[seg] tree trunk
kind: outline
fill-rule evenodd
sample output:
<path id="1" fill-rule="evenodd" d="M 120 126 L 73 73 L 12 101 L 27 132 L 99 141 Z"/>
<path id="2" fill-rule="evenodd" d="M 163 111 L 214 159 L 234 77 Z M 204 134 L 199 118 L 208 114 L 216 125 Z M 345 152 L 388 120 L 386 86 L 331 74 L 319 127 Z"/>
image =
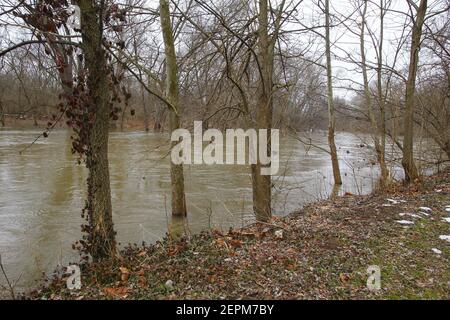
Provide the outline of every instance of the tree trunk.
<path id="1" fill-rule="evenodd" d="M 87 85 L 89 92 L 90 103 L 89 107 L 94 117 L 88 140 L 87 166 L 89 170 L 88 181 L 88 202 L 89 242 L 89 252 L 95 261 L 114 257 L 116 250 L 115 232 L 113 226 L 109 170 L 108 153 L 109 120 L 110 112 L 110 95 L 108 83 L 108 73 L 105 52 L 102 46 L 102 33 L 99 21 L 99 14 L 92 0 L 80 0 L 79 5 L 81 12 L 82 43 L 85 59 L 85 66 L 88 74 Z"/>
<path id="2" fill-rule="evenodd" d="M 378 50 L 377 80 L 378 99 L 379 103 L 380 115 L 380 124 L 379 128 L 380 142 L 380 149 L 377 153 L 380 166 L 381 174 L 381 184 L 382 186 L 389 182 L 389 177 L 390 173 L 386 163 L 386 102 L 383 92 L 382 84 L 383 52 L 384 30 L 384 19 L 385 13 L 387 9 L 384 8 L 384 0 L 380 0 L 380 42 Z"/>
<path id="3" fill-rule="evenodd" d="M 160 0 L 160 14 L 161 26 L 164 40 L 166 61 L 166 93 L 167 99 L 175 109 L 170 111 L 170 132 L 180 128 L 180 112 L 179 103 L 178 80 L 178 73 L 173 34 L 168 1 L 166 0 Z M 187 216 L 186 204 L 184 186 L 184 182 L 183 165 L 175 165 L 171 160 L 171 165 L 170 169 L 171 173 L 172 205 L 172 215 L 176 217 L 183 217 Z M 179 142 L 172 142 L 172 147 L 176 146 Z"/>
<path id="4" fill-rule="evenodd" d="M 3 108 L 3 104 L 1 100 L 0 101 L 0 122 L 3 128 L 4 126 L 5 128 L 5 118 L 4 113 L 5 115 Z"/>
<path id="5" fill-rule="evenodd" d="M 268 0 L 259 0 L 259 13 L 258 20 L 259 24 L 258 33 L 258 57 L 260 68 L 260 80 L 257 95 L 257 129 L 268 129 L 268 155 L 271 151 L 270 130 L 272 126 L 272 92 L 273 54 L 272 47 L 268 32 Z M 254 213 L 258 221 L 266 222 L 270 220 L 271 216 L 271 178 L 269 174 L 265 176 L 261 175 L 261 169 L 262 165 L 258 156 L 257 164 L 252 166 L 253 203 Z"/>
<path id="6" fill-rule="evenodd" d="M 143 109 L 144 121 L 144 126 L 145 132 L 149 132 L 149 115 L 146 98 L 144 90 L 144 89 L 141 85 L 140 91 Z M 140 78 L 142 82 L 143 81 L 142 74 L 141 76 L 141 72 L 139 69 L 140 74 Z"/>
<path id="7" fill-rule="evenodd" d="M 405 174 L 405 182 L 410 183 L 418 178 L 418 172 L 414 160 L 413 144 L 414 126 L 413 118 L 414 114 L 414 103 L 415 87 L 421 41 L 422 32 L 427 6 L 427 0 L 421 0 L 417 13 L 416 19 L 413 24 L 411 50 L 410 52 L 409 71 L 406 86 L 406 92 L 404 118 L 404 131 L 403 154 L 402 166 L 403 166 Z"/>
<path id="8" fill-rule="evenodd" d="M 330 21 L 329 0 L 325 0 L 325 12 L 326 46 L 327 79 L 327 84 L 328 114 L 329 119 L 328 136 L 328 141 L 329 145 L 332 164 L 334 180 L 335 185 L 342 185 L 342 181 L 340 172 L 339 163 L 335 141 L 335 127 L 334 104 L 332 78 L 331 54 L 330 31 Z"/>
<path id="9" fill-rule="evenodd" d="M 381 121 L 382 123 L 380 129 L 375 116 L 373 106 L 373 100 L 370 91 L 367 70 L 365 47 L 365 32 L 366 22 L 367 0 L 364 0 L 364 4 L 362 16 L 360 39 L 360 44 L 361 62 L 363 78 L 365 100 L 367 106 L 369 118 L 373 133 L 373 139 L 381 172 L 380 183 L 381 186 L 385 186 L 387 182 L 389 173 L 385 161 L 385 146 L 384 142 L 385 136 L 383 132 L 385 132 L 384 125 L 384 113 L 381 106 L 382 101 L 380 100 Z M 381 69 L 378 70 L 378 94 L 380 99 L 382 99 L 381 80 Z M 378 56 L 378 62 L 381 63 L 381 56 Z M 380 138 L 377 135 L 380 134 Z"/>

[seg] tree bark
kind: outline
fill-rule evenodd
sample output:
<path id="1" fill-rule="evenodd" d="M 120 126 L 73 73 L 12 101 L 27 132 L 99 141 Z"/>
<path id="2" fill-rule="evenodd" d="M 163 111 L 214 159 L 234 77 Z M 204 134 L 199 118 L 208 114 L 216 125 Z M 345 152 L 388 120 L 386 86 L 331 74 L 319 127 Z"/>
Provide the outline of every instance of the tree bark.
<path id="1" fill-rule="evenodd" d="M 384 0 L 380 0 L 380 42 L 378 50 L 377 80 L 377 86 L 378 96 L 380 115 L 380 124 L 379 128 L 380 142 L 380 150 L 378 150 L 378 160 L 380 165 L 381 175 L 381 184 L 382 186 L 389 182 L 389 178 L 390 174 L 386 162 L 386 100 L 383 93 L 382 82 L 383 58 L 382 53 L 383 55 L 384 28 L 384 17 L 386 12 Z"/>
<path id="2" fill-rule="evenodd" d="M 381 69 L 380 64 L 382 63 L 381 52 L 379 50 L 378 61 L 378 65 L 379 67 L 377 71 L 378 87 L 378 97 L 380 100 L 381 125 L 379 126 L 376 119 L 373 108 L 373 100 L 370 92 L 367 69 L 365 49 L 365 30 L 366 24 L 367 0 L 364 0 L 361 25 L 360 42 L 361 62 L 363 78 L 365 100 L 367 106 L 369 118 L 373 133 L 373 139 L 381 172 L 380 183 L 381 186 L 385 186 L 387 182 L 389 174 L 385 160 L 385 125 L 384 104 L 382 100 L 381 75 Z M 382 45 L 382 39 L 380 39 L 380 49 Z M 380 34 L 384 33 L 380 30 Z M 377 137 L 379 133 L 380 137 Z M 381 18 L 383 17 L 383 12 Z"/>
<path id="3" fill-rule="evenodd" d="M 161 25 L 164 41 L 166 61 L 166 93 L 167 99 L 177 111 L 171 110 L 170 115 L 170 132 L 180 128 L 179 88 L 178 90 L 178 72 L 172 26 L 170 16 L 169 4 L 167 0 L 160 0 L 160 15 Z M 171 165 L 170 169 L 171 173 L 172 205 L 172 215 L 178 217 L 183 217 L 187 216 L 186 202 L 185 197 L 183 165 L 175 165 L 171 160 Z M 176 146 L 179 142 L 172 142 L 172 147 Z"/>
<path id="4" fill-rule="evenodd" d="M 334 103 L 332 77 L 331 54 L 330 31 L 330 19 L 329 0 L 325 0 L 325 24 L 326 34 L 325 38 L 326 46 L 326 53 L 327 75 L 327 89 L 328 111 L 329 124 L 328 131 L 328 141 L 329 145 L 332 164 L 333 173 L 334 181 L 335 185 L 342 185 L 342 181 L 340 172 L 339 163 L 335 141 L 335 126 Z"/>
<path id="5" fill-rule="evenodd" d="M 258 20 L 259 24 L 258 31 L 258 59 L 260 67 L 260 80 L 257 95 L 257 129 L 268 129 L 268 155 L 271 151 L 270 130 L 272 127 L 272 93 L 273 81 L 272 77 L 273 71 L 273 43 L 274 39 L 270 40 L 268 32 L 268 0 L 259 0 L 259 11 Z M 261 169 L 262 165 L 258 156 L 257 164 L 252 166 L 253 202 L 253 208 L 257 221 L 268 222 L 271 217 L 271 178 L 269 175 L 265 176 L 261 175 Z"/>
<path id="6" fill-rule="evenodd" d="M 414 117 L 415 88 L 420 49 L 421 43 L 422 29 L 424 22 L 427 6 L 427 0 L 421 0 L 417 12 L 416 19 L 413 24 L 411 49 L 410 53 L 409 70 L 406 86 L 406 92 L 404 118 L 404 131 L 403 154 L 402 166 L 403 166 L 405 174 L 405 182 L 410 183 L 417 179 L 419 175 L 414 160 L 414 149 L 413 145 L 414 135 L 414 126 L 413 115 Z"/>
<path id="7" fill-rule="evenodd" d="M 0 125 L 1 123 L 2 127 L 5 127 L 5 118 L 4 113 L 5 115 L 3 108 L 3 104 L 1 100 L 0 101 Z"/>
<path id="8" fill-rule="evenodd" d="M 89 251 L 94 261 L 97 261 L 114 257 L 116 250 L 115 232 L 113 227 L 108 152 L 109 121 L 110 109 L 110 94 L 108 82 L 108 73 L 105 52 L 102 46 L 102 32 L 100 24 L 100 16 L 92 0 L 79 0 L 79 5 L 81 13 L 82 44 L 87 72 L 87 84 L 90 102 L 89 108 L 93 115 L 93 122 L 89 133 L 88 144 L 87 166 L 89 170 L 88 181 L 88 202 L 89 242 Z"/>

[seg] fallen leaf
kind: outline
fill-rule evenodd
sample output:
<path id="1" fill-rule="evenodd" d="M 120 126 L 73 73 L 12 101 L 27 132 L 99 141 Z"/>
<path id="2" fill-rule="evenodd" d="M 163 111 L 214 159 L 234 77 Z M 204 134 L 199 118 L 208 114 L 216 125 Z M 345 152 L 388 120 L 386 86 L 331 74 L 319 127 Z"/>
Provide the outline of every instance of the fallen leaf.
<path id="1" fill-rule="evenodd" d="M 341 281 L 341 282 L 345 284 L 346 283 L 350 280 L 350 276 L 347 274 L 341 273 L 339 277 Z"/>
<path id="2" fill-rule="evenodd" d="M 107 295 L 118 298 L 126 298 L 126 297 L 128 293 L 129 289 L 125 287 L 117 287 L 115 288 L 109 287 L 105 288 L 103 290 Z"/>
<path id="3" fill-rule="evenodd" d="M 243 244 L 242 241 L 238 240 L 231 240 L 230 243 L 233 248 L 238 248 L 242 247 Z"/>

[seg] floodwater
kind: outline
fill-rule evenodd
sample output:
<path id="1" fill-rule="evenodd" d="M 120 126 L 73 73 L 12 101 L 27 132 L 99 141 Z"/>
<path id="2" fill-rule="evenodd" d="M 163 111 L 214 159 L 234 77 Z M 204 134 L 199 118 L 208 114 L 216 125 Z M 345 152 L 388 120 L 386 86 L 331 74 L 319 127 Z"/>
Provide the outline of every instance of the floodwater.
<path id="1" fill-rule="evenodd" d="M 6 272 L 12 282 L 19 279 L 17 287 L 22 289 L 36 286 L 38 280 L 42 278 L 42 272 L 49 272 L 57 265 L 65 265 L 78 259 L 77 255 L 70 246 L 80 238 L 81 213 L 85 200 L 85 190 L 86 168 L 76 164 L 76 157 L 71 154 L 69 132 L 63 130 L 53 132 L 50 137 L 30 145 L 40 131 L 26 131 L 0 130 L 0 252 Z M 110 166 L 113 212 L 113 217 L 118 239 L 122 244 L 147 242 L 152 243 L 164 236 L 167 231 L 170 212 L 170 186 L 168 148 L 168 135 L 136 132 L 110 133 Z M 232 226 L 239 227 L 253 220 L 250 171 L 248 166 L 226 165 L 185 166 L 186 187 L 189 216 L 188 230 L 193 233 L 213 227 L 225 230 Z M 332 174 L 329 155 L 315 147 L 307 148 L 294 137 L 282 137 L 280 144 L 280 165 L 279 176 L 274 177 L 273 210 L 275 215 L 283 215 L 293 211 L 310 202 L 328 197 L 332 189 Z M 369 137 L 356 136 L 348 133 L 340 133 L 336 136 L 344 182 L 341 193 L 367 194 L 375 185 L 378 171 L 372 150 L 363 145 L 363 140 L 370 141 Z M 311 135 L 312 141 L 326 148 L 326 133 L 318 132 Z M 0 274 L 0 284 L 5 283 Z"/>

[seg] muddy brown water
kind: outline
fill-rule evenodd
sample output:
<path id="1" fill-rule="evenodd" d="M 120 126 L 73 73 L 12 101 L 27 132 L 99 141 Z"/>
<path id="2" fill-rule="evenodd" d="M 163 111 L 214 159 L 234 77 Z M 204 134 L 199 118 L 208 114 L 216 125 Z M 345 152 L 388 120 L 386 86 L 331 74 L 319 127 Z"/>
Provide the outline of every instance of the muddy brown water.
<path id="1" fill-rule="evenodd" d="M 86 168 L 76 164 L 76 158 L 71 154 L 69 133 L 63 130 L 54 132 L 46 139 L 39 141 L 22 153 L 40 132 L 2 129 L 0 133 L 0 253 L 10 280 L 20 279 L 17 288 L 30 288 L 36 285 L 43 272 L 49 272 L 57 265 L 65 265 L 79 258 L 70 246 L 80 237 L 80 226 L 83 222 L 80 215 L 85 199 Z M 168 135 L 136 132 L 110 134 L 110 163 L 113 209 L 113 216 L 118 239 L 122 244 L 147 242 L 152 243 L 164 236 L 167 231 L 170 208 L 170 192 L 169 159 L 167 155 Z M 232 165 L 186 166 L 185 170 L 190 232 L 195 233 L 212 227 L 225 230 L 231 227 L 239 227 L 252 221 L 251 184 L 248 166 Z M 276 215 L 283 215 L 293 211 L 308 203 L 328 197 L 332 189 L 332 173 L 328 154 L 316 148 L 306 148 L 301 142 L 291 137 L 282 137 L 280 144 L 280 167 L 279 176 L 274 177 L 274 189 L 273 210 Z M 373 164 L 375 160 L 372 149 L 360 146 L 371 139 L 366 136 L 357 136 L 347 133 L 338 133 L 337 140 L 344 182 L 341 193 L 368 194 L 375 185 L 379 170 Z M 326 132 L 312 133 L 311 139 L 326 148 Z M 0 274 L 0 284 L 4 284 L 4 279 Z"/>

